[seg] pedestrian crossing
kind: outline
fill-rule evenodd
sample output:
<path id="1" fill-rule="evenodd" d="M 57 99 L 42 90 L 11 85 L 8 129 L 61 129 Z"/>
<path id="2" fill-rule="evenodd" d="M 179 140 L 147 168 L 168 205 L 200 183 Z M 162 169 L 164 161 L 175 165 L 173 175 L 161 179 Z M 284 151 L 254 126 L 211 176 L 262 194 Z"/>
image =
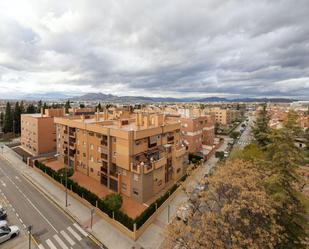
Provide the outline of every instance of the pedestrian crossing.
<path id="1" fill-rule="evenodd" d="M 83 238 L 88 236 L 88 233 L 76 223 L 75 223 L 68 227 L 66 229 L 62 230 L 57 234 L 53 235 L 54 236 L 45 240 L 45 241 L 38 245 L 38 249 L 69 249 L 73 247 L 76 243 L 80 242 Z"/>

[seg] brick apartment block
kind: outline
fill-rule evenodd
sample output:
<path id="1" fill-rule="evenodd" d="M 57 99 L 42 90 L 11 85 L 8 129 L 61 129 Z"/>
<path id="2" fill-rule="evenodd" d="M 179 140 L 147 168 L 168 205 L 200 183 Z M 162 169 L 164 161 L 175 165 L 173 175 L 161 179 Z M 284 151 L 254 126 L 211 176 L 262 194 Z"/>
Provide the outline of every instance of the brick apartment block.
<path id="1" fill-rule="evenodd" d="M 126 111 L 112 110 L 86 117 L 84 115 L 71 117 L 73 116 L 55 118 L 55 122 L 57 126 L 57 151 L 59 155 L 59 160 L 105 186 L 112 191 L 122 194 L 140 202 L 145 202 L 158 193 L 166 186 L 176 181 L 185 174 L 188 161 L 188 154 L 185 147 L 181 145 L 180 136 L 180 123 L 167 118 L 161 114 L 139 113 L 131 114 Z"/>

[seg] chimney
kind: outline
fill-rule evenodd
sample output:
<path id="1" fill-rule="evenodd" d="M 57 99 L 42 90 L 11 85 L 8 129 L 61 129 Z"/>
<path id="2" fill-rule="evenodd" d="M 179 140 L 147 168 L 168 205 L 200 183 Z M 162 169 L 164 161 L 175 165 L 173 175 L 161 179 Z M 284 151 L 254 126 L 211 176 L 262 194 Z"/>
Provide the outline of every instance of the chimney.
<path id="1" fill-rule="evenodd" d="M 42 118 L 44 114 L 44 110 L 42 106 L 41 108 L 41 116 Z"/>
<path id="2" fill-rule="evenodd" d="M 135 122 L 137 127 L 141 126 L 140 125 L 139 118 L 139 113 L 137 113 L 135 117 Z"/>
<path id="3" fill-rule="evenodd" d="M 147 128 L 149 127 L 149 115 L 145 115 L 144 118 L 144 127 Z"/>

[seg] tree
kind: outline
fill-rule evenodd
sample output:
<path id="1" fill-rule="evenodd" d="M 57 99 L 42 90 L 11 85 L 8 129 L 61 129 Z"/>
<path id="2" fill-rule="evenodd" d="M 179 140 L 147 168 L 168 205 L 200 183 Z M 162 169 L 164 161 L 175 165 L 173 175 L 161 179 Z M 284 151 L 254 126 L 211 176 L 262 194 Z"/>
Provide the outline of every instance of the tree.
<path id="1" fill-rule="evenodd" d="M 67 103 L 66 101 L 64 108 L 65 106 L 65 113 L 69 113 L 69 109 L 71 108 L 70 101 L 71 100 L 67 100 Z"/>
<path id="2" fill-rule="evenodd" d="M 43 107 L 43 112 L 45 115 L 45 110 L 49 108 L 48 107 L 46 103 L 47 102 L 44 102 Z"/>
<path id="3" fill-rule="evenodd" d="M 233 131 L 230 135 L 230 137 L 234 139 L 235 140 L 240 136 L 240 132 L 236 131 Z"/>
<path id="4" fill-rule="evenodd" d="M 252 130 L 255 140 L 260 146 L 264 148 L 264 147 L 268 145 L 270 141 L 269 140 L 269 136 L 270 132 L 269 123 L 270 117 L 266 109 L 266 104 L 264 104 L 262 109 L 263 110 L 259 111 L 255 124 L 255 125 Z"/>
<path id="5" fill-rule="evenodd" d="M 30 114 L 35 113 L 36 113 L 36 109 L 34 105 L 33 104 L 29 104 L 26 109 L 26 113 Z"/>
<path id="6" fill-rule="evenodd" d="M 222 160 L 224 157 L 224 151 L 216 151 L 215 153 L 215 157 L 218 158 L 220 159 L 218 160 Z"/>
<path id="7" fill-rule="evenodd" d="M 116 194 L 112 193 L 113 194 L 108 194 L 103 200 L 103 202 L 107 205 L 110 210 L 115 211 L 119 210 L 121 208 L 122 204 L 122 196 L 120 194 Z"/>
<path id="8" fill-rule="evenodd" d="M 101 105 L 100 101 L 96 107 L 96 111 L 97 110 L 100 112 L 103 110 L 101 106 Z"/>
<path id="9" fill-rule="evenodd" d="M 19 102 L 16 102 L 15 105 L 13 115 L 13 119 L 14 119 L 13 123 L 14 127 L 13 132 L 14 130 L 15 134 L 19 134 L 21 131 L 21 119 L 22 109 L 20 105 L 19 106 Z"/>
<path id="10" fill-rule="evenodd" d="M 42 100 L 39 100 L 37 106 L 37 112 L 40 113 L 41 111 L 42 106 L 43 108 L 42 104 Z"/>
<path id="11" fill-rule="evenodd" d="M 279 243 L 285 239 L 281 226 L 276 222 L 276 203 L 269 197 L 260 181 L 268 176 L 263 171 L 258 169 L 253 163 L 248 161 L 237 160 L 235 161 L 228 161 L 216 170 L 215 174 L 209 178 L 207 185 L 208 189 L 200 192 L 198 199 L 189 203 L 188 219 L 186 223 L 181 220 L 176 219 L 168 226 L 166 235 L 167 243 L 165 248 L 206 249 L 252 248 L 256 249 L 265 248 L 275 248 Z"/>
<path id="12" fill-rule="evenodd" d="M 297 170 L 304 163 L 304 159 L 300 150 L 294 143 L 294 130 L 293 126 L 288 126 L 289 128 L 285 127 L 281 129 L 272 131 L 269 137 L 271 142 L 267 147 L 266 154 L 268 161 L 269 168 L 272 176 L 264 183 L 269 194 L 278 204 L 277 213 L 278 211 L 278 223 L 284 228 L 284 232 L 287 234 L 288 242 L 281 244 L 279 248 L 306 248 L 301 246 L 305 235 L 304 226 L 305 222 L 304 218 L 304 209 L 303 205 L 300 201 L 299 196 L 300 194 L 297 189 L 300 179 Z"/>
<path id="13" fill-rule="evenodd" d="M 2 111 L 0 114 L 0 127 L 3 128 L 4 122 L 4 114 Z M 1 130 L 2 132 L 2 129 Z"/>
<path id="14" fill-rule="evenodd" d="M 11 107 L 11 104 L 8 102 L 7 101 L 5 112 L 4 120 L 4 124 L 3 129 L 4 133 L 12 132 L 13 130 L 13 115 Z"/>
<path id="15" fill-rule="evenodd" d="M 84 103 L 80 103 L 80 107 L 79 105 L 80 108 L 85 108 L 85 104 Z"/>
<path id="16" fill-rule="evenodd" d="M 218 134 L 220 130 L 220 126 L 219 123 L 216 122 L 214 126 L 214 130 L 215 134 Z"/>

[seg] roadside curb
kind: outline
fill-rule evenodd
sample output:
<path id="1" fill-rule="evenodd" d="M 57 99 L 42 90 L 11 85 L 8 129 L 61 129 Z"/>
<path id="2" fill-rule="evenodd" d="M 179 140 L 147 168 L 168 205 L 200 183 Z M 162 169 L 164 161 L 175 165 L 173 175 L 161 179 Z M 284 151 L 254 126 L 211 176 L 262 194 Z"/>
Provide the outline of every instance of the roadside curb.
<path id="1" fill-rule="evenodd" d="M 58 203 L 44 190 L 43 189 L 39 184 L 35 183 L 32 179 L 28 174 L 23 172 L 22 174 L 28 182 L 32 185 L 40 192 L 51 202 L 59 209 L 64 213 L 73 221 L 80 225 L 81 225 L 77 219 L 67 210 L 65 209 Z M 94 235 L 93 234 L 93 233 L 88 231 L 88 229 L 87 228 L 88 237 L 97 245 L 101 248 L 105 249 L 109 249 Z"/>

